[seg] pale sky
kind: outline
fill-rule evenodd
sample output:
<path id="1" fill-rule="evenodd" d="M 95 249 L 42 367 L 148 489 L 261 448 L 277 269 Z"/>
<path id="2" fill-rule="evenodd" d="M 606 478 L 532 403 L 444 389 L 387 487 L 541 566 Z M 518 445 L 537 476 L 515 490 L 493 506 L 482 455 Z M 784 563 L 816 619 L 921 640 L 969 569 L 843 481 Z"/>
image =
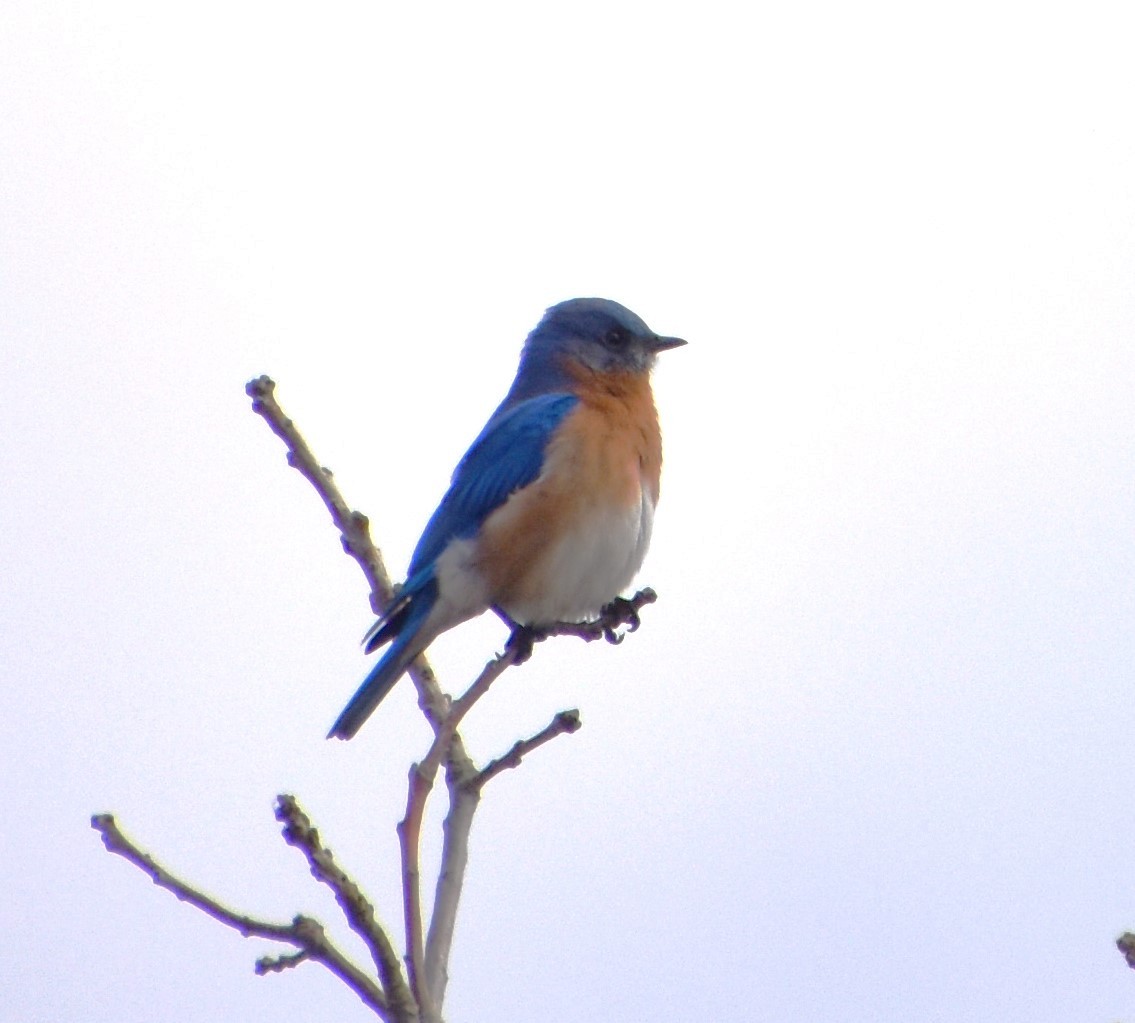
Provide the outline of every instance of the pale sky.
<path id="1" fill-rule="evenodd" d="M 350 991 L 315 964 L 261 979 L 253 960 L 285 949 L 227 932 L 103 851 L 88 816 L 105 810 L 162 862 L 239 910 L 277 920 L 314 913 L 357 952 L 330 899 L 281 840 L 270 809 L 276 792 L 292 791 L 397 931 L 397 836 L 408 765 L 428 744 L 409 684 L 400 685 L 351 744 L 322 738 L 368 667 L 357 642 L 370 621 L 364 584 L 315 496 L 243 397 L 246 379 L 265 374 L 400 573 L 456 461 L 508 387 L 523 338 L 550 303 L 581 294 L 614 298 L 690 346 L 662 356 L 655 379 L 667 457 L 653 546 L 640 580 L 661 596 L 620 649 L 560 639 L 501 680 L 463 728 L 472 753 L 484 762 L 572 706 L 585 723 L 490 784 L 478 816 L 450 974 L 448 1023 L 685 1020 L 1135 1022 L 1135 980 L 1112 943 L 1135 924 L 1135 641 L 1135 64 L 1125 4 L 1057 4 L 531 5 L 78 4 L 12 1 L 0 29 L 0 502 L 2 890 L 1 1020 L 112 1023 L 372 1019 Z M 486 618 L 444 636 L 431 653 L 449 687 L 459 689 L 504 642 L 504 628 Z"/>

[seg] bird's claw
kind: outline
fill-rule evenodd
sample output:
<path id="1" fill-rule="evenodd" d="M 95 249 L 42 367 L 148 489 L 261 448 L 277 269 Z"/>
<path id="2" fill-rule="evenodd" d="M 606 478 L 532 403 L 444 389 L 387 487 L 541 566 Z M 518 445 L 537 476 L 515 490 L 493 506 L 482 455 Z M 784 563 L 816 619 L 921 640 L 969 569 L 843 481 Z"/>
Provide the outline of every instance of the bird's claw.
<path id="1" fill-rule="evenodd" d="M 520 625 L 515 625 L 506 644 L 506 652 L 513 653 L 513 664 L 518 665 L 525 663 L 532 655 L 535 644 L 547 637 L 538 629 L 530 626 Z"/>
<path id="2" fill-rule="evenodd" d="M 602 638 L 612 645 L 621 644 L 628 633 L 637 631 L 641 624 L 640 609 L 656 600 L 657 594 L 650 588 L 644 588 L 630 598 L 617 597 L 602 608 L 598 617 L 582 622 L 564 622 L 543 626 L 522 625 L 513 620 L 502 608 L 492 608 L 511 629 L 505 651 L 512 656 L 514 664 L 522 664 L 531 657 L 534 645 L 554 635 L 575 635 L 589 642 Z"/>
<path id="3" fill-rule="evenodd" d="M 619 596 L 604 607 L 601 612 L 601 620 L 603 628 L 603 635 L 607 642 L 616 646 L 622 642 L 626 634 L 635 632 L 641 625 L 639 610 L 641 604 L 634 600 Z M 625 631 L 616 631 L 625 626 Z"/>

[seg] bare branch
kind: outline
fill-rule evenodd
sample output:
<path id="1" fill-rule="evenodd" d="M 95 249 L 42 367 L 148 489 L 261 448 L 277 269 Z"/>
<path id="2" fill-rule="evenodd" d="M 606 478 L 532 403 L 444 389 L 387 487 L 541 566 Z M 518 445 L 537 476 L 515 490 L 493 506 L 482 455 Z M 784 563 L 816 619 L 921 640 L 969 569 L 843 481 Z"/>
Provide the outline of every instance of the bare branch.
<path id="1" fill-rule="evenodd" d="M 560 734 L 573 732 L 581 726 L 578 711 L 563 711 L 541 732 L 515 744 L 509 752 L 479 773 L 462 754 L 462 762 L 450 761 L 450 811 L 446 819 L 442 861 L 428 943 L 422 929 L 419 856 L 421 825 L 426 803 L 442 760 L 451 754 L 451 744 L 461 742 L 456 730 L 466 714 L 504 671 L 530 657 L 533 644 L 555 635 L 576 635 L 588 641 L 602 637 L 613 643 L 622 642 L 621 626 L 635 632 L 639 625 L 639 609 L 657 599 L 653 589 L 644 589 L 629 599 L 619 598 L 606 607 L 596 621 L 578 624 L 567 623 L 540 630 L 515 628 L 503 653 L 490 661 L 435 729 L 435 738 L 424 759 L 410 769 L 406 813 L 398 828 L 403 864 L 403 890 L 407 953 L 411 987 L 422 1006 L 423 1017 L 430 1018 L 443 999 L 448 977 L 447 962 L 468 852 L 468 833 L 483 785 L 500 771 L 518 766 L 525 755 Z"/>
<path id="2" fill-rule="evenodd" d="M 448 754 L 450 743 L 464 717 L 478 700 L 486 693 L 494 681 L 516 662 L 517 652 L 513 649 L 507 649 L 503 653 L 491 660 L 462 696 L 453 702 L 451 709 L 441 724 L 425 757 L 415 768 L 431 785 L 439 767 Z"/>
<path id="3" fill-rule="evenodd" d="M 408 989 L 387 936 L 374 919 L 373 909 L 320 846 L 317 835 L 295 805 L 281 797 L 277 816 L 289 819 L 284 835 L 307 851 L 313 874 L 332 887 L 353 928 L 368 942 L 394 1010 L 403 1010 L 416 1001 L 423 1023 L 439 1019 L 448 977 L 447 964 L 468 854 L 468 835 L 483 785 L 499 772 L 519 765 L 525 755 L 562 733 L 579 728 L 578 712 L 563 711 L 543 731 L 514 745 L 508 752 L 479 771 L 469 757 L 457 729 L 465 715 L 501 673 L 531 656 L 533 644 L 555 635 L 574 635 L 589 641 L 601 638 L 615 644 L 639 627 L 639 610 L 657 598 L 652 590 L 644 589 L 630 599 L 616 598 L 594 622 L 558 624 L 544 629 L 515 628 L 503 654 L 490 662 L 466 692 L 454 702 L 443 691 L 423 655 L 415 660 L 408 672 L 418 692 L 418 702 L 435 735 L 423 761 L 410 768 L 406 813 L 398 828 L 401 850 Z M 319 464 L 294 424 L 276 402 L 274 381 L 263 375 L 245 386 L 254 409 L 286 444 L 289 462 L 315 487 L 340 532 L 343 548 L 361 566 L 370 588 L 372 609 L 380 615 L 396 593 L 379 552 L 371 541 L 367 516 L 348 507 L 328 469 Z M 451 806 L 445 820 L 442 859 L 428 941 L 424 937 L 421 905 L 420 840 L 425 807 L 441 763 L 445 762 Z M 284 969 L 300 961 L 298 956 L 275 960 L 264 969 Z"/>
<path id="4" fill-rule="evenodd" d="M 238 932 L 245 937 L 255 936 L 276 940 L 290 941 L 295 937 L 292 925 L 267 923 L 235 912 L 174 876 L 125 836 L 111 814 L 97 814 L 91 818 L 92 827 L 99 832 L 108 851 L 122 856 L 139 867 L 150 876 L 154 884 L 171 892 L 181 901 L 185 901 Z"/>
<path id="5" fill-rule="evenodd" d="M 436 732 L 433 741 L 422 762 L 412 765 L 409 774 L 406 814 L 398 826 L 402 858 L 404 908 L 407 954 L 411 988 L 418 999 L 424 1019 L 433 1019 L 436 1009 L 430 985 L 426 980 L 425 961 L 425 939 L 421 908 L 419 855 L 421 828 L 426 803 L 442 761 L 450 756 L 450 747 L 457 737 L 456 730 L 464 716 L 500 675 L 517 660 L 516 649 L 508 649 L 487 665 L 462 696 L 454 702 Z M 443 862 L 443 872 L 452 866 Z"/>
<path id="6" fill-rule="evenodd" d="M 360 512 L 350 509 L 335 482 L 331 470 L 319 464 L 293 421 L 285 415 L 275 399 L 275 381 L 263 375 L 246 383 L 246 393 L 252 400 L 252 409 L 264 419 L 275 434 L 283 440 L 288 450 L 287 463 L 302 474 L 314 487 L 326 506 L 340 532 L 344 550 L 357 561 L 366 576 L 372 592 L 372 605 L 376 615 L 389 604 L 393 595 L 393 588 L 381 554 L 371 541 L 368 518 Z"/>
<path id="7" fill-rule="evenodd" d="M 381 554 L 371 540 L 368 516 L 349 507 L 334 480 L 332 471 L 319 463 L 293 421 L 284 412 L 275 399 L 275 382 L 265 374 L 246 383 L 245 392 L 252 400 L 252 408 L 284 442 L 288 450 L 287 462 L 309 481 L 323 501 L 340 533 L 343 549 L 360 565 L 369 586 L 372 611 L 379 615 L 390 604 L 395 590 Z M 448 702 L 425 656 L 421 655 L 410 665 L 409 674 L 419 694 L 419 704 L 428 720 L 435 729 L 447 711 Z"/>
<path id="8" fill-rule="evenodd" d="M 472 820 L 480 801 L 480 790 L 466 785 L 472 775 L 458 773 L 450 763 L 447 767 L 446 777 L 450 800 L 450 807 L 443 824 L 443 845 L 441 863 L 437 880 L 433 912 L 425 947 L 424 964 L 427 985 L 436 1006 L 443 1005 L 448 981 L 448 965 L 459 902 L 468 861 L 468 846 Z"/>
<path id="9" fill-rule="evenodd" d="M 246 392 L 253 400 L 252 406 L 288 448 L 288 463 L 302 473 L 321 497 L 341 535 L 344 550 L 358 562 L 370 587 L 372 609 L 381 614 L 395 592 L 381 555 L 371 542 L 367 517 L 350 509 L 335 483 L 331 472 L 318 463 L 293 421 L 287 417 L 275 399 L 275 384 L 268 376 L 262 376 L 247 383 Z M 419 706 L 435 733 L 435 742 L 431 749 L 438 760 L 445 757 L 449 772 L 464 779 L 477 772 L 455 727 L 468 708 L 464 707 L 454 719 L 448 696 L 444 694 L 424 655 L 417 657 L 408 671 L 418 693 Z M 419 979 L 423 960 L 418 853 L 422 812 L 433 776 L 414 800 L 408 799 L 408 817 L 398 828 L 402 847 L 404 911 L 407 936 L 407 956 L 412 991 L 420 996 Z M 444 861 L 441 872 L 455 883 L 451 902 L 454 915 L 464 873 L 464 861 L 457 870 Z M 462 816 L 462 826 L 468 829 L 472 819 Z M 445 731 L 439 743 L 436 736 Z"/>
<path id="10" fill-rule="evenodd" d="M 255 963 L 255 972 L 259 975 L 280 972 L 296 966 L 310 958 L 310 954 L 305 950 L 301 950 L 295 953 L 276 956 L 264 956 Z"/>
<path id="11" fill-rule="evenodd" d="M 435 1005 L 425 982 L 423 930 L 420 889 L 420 859 L 419 855 L 421 828 L 425 805 L 432 782 L 422 776 L 416 763 L 410 767 L 406 814 L 397 827 L 400 842 L 403 882 L 403 908 L 408 971 L 410 987 L 417 999 L 424 1020 L 432 1020 L 435 1015 Z"/>
<path id="12" fill-rule="evenodd" d="M 257 974 L 276 971 L 308 959 L 319 962 L 338 976 L 369 1006 L 386 1019 L 400 1019 L 390 1015 L 390 1006 L 381 988 L 346 957 L 326 936 L 321 924 L 314 919 L 300 915 L 289 924 L 270 923 L 235 912 L 173 875 L 126 837 L 111 814 L 99 814 L 92 817 L 91 826 L 99 832 L 108 851 L 120 855 L 147 873 L 155 884 L 246 937 L 258 937 L 291 944 L 301 950 L 293 956 L 281 957 L 274 961 L 266 957 L 257 962 Z"/>
<path id="13" fill-rule="evenodd" d="M 309 960 L 320 962 L 344 981 L 362 1001 L 389 1023 L 438 1023 L 448 981 L 448 960 L 468 856 L 468 836 L 484 785 L 502 771 L 519 766 L 524 757 L 556 736 L 580 728 L 579 711 L 560 711 L 549 725 L 477 771 L 457 730 L 465 715 L 505 670 L 528 659 L 535 643 L 556 635 L 575 635 L 587 641 L 603 638 L 614 644 L 639 627 L 639 610 L 657 597 L 647 588 L 630 599 L 616 598 L 594 622 L 558 624 L 542 629 L 515 627 L 504 652 L 489 662 L 463 695 L 455 701 L 442 691 L 425 657 L 418 657 L 408 670 L 419 694 L 419 704 L 435 735 L 425 757 L 410 770 L 405 818 L 398 825 L 401 849 L 407 974 L 387 933 L 360 887 L 339 867 L 293 796 L 279 795 L 275 811 L 286 841 L 304 852 L 313 876 L 331 889 L 350 926 L 367 944 L 381 980 L 381 986 L 338 950 L 317 920 L 298 914 L 290 924 L 272 923 L 237 913 L 173 875 L 125 837 L 110 814 L 94 815 L 91 826 L 101 834 L 105 847 L 140 867 L 157 884 L 238 933 L 293 945 L 295 952 L 259 958 L 254 969 L 260 974 L 283 972 Z M 245 385 L 254 409 L 286 444 L 288 462 L 312 484 L 332 516 L 345 551 L 360 565 L 370 588 L 372 609 L 380 615 L 396 594 L 380 552 L 371 541 L 368 517 L 346 505 L 329 469 L 320 465 L 295 425 L 276 402 L 274 381 L 263 375 Z M 420 844 L 425 805 L 443 761 L 451 804 L 445 820 L 442 858 L 428 940 L 424 933 L 421 903 Z M 1135 936 L 1124 935 L 1119 944 L 1134 966 Z"/>
<path id="14" fill-rule="evenodd" d="M 335 862 L 331 851 L 323 846 L 318 833 L 293 796 L 283 794 L 277 797 L 276 817 L 284 825 L 283 834 L 287 843 L 304 851 L 313 877 L 331 888 L 352 929 L 362 937 L 370 950 L 390 1004 L 398 1019 L 416 1018 L 417 1012 L 414 999 L 404 979 L 399 958 L 385 930 L 376 918 L 374 908 L 358 886 Z"/>
<path id="15" fill-rule="evenodd" d="M 524 756 L 561 734 L 570 734 L 578 730 L 582 724 L 578 709 L 560 711 L 545 728 L 527 739 L 517 741 L 506 754 L 491 761 L 480 771 L 466 783 L 467 788 L 479 792 L 486 783 L 502 771 L 518 767 Z"/>

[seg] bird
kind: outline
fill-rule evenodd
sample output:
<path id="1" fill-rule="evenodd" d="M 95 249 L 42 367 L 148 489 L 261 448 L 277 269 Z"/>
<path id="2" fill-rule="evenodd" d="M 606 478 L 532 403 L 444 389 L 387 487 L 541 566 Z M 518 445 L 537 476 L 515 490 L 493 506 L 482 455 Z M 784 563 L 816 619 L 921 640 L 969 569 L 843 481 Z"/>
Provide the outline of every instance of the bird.
<path id="1" fill-rule="evenodd" d="M 449 486 L 413 551 L 405 581 L 388 607 L 363 637 L 366 654 L 390 644 L 332 726 L 327 738 L 352 739 L 420 652 L 442 633 L 491 609 L 513 627 L 536 627 L 591 619 L 626 588 L 640 569 L 649 544 L 659 489 L 662 454 L 660 429 L 649 378 L 658 353 L 687 344 L 685 339 L 658 335 L 625 306 L 604 298 L 573 298 L 550 307 L 525 340 L 513 384 L 456 467 Z"/>

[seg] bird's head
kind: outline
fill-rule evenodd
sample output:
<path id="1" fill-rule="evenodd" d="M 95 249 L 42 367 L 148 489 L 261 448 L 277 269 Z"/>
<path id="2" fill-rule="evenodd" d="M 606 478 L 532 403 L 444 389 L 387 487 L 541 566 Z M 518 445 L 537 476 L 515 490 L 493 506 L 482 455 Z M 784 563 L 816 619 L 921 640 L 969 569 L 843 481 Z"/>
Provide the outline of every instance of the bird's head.
<path id="1" fill-rule="evenodd" d="M 598 298 L 577 298 L 562 302 L 550 308 L 527 339 L 523 359 L 537 366 L 559 364 L 566 360 L 579 363 L 591 370 L 602 373 L 646 373 L 651 369 L 659 352 L 685 344 L 684 339 L 660 336 L 652 331 L 640 317 L 614 301 Z"/>
<path id="2" fill-rule="evenodd" d="M 576 298 L 559 303 L 549 309 L 525 342 L 517 374 L 509 391 L 490 419 L 489 426 L 516 404 L 539 395 L 572 390 L 578 367 L 597 373 L 647 374 L 659 352 L 686 344 L 683 339 L 657 335 L 634 313 L 614 301 L 597 298 Z"/>

